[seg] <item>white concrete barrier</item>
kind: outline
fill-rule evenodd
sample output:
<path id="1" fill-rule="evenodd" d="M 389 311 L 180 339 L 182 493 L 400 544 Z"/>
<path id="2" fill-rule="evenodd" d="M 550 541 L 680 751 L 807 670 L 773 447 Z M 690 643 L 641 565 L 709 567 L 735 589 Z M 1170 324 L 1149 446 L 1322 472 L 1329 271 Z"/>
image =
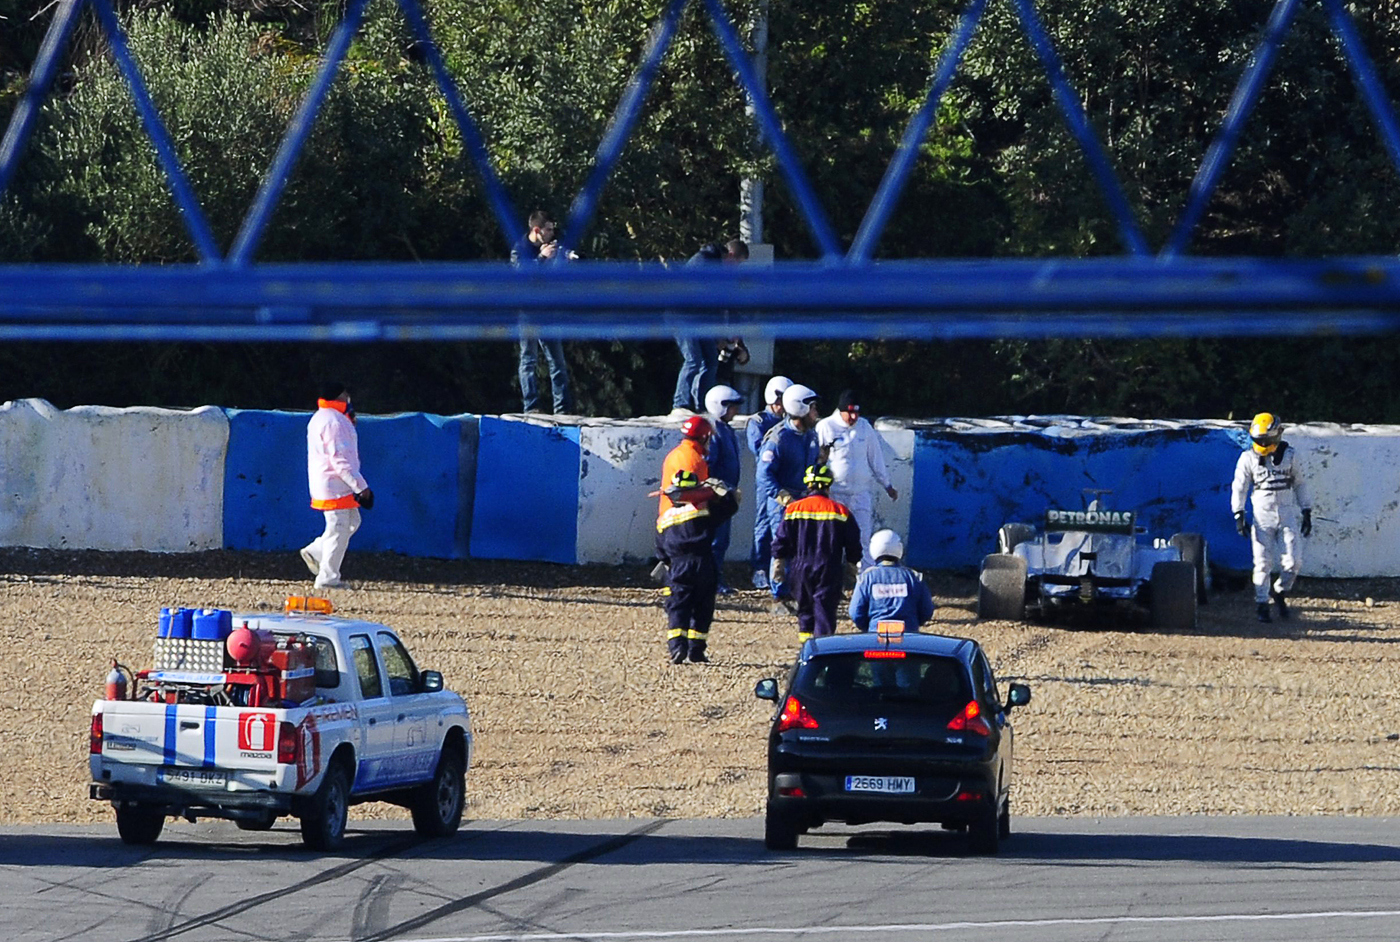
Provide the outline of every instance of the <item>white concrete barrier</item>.
<path id="1" fill-rule="evenodd" d="M 44 548 L 184 552 L 222 548 L 223 480 L 229 424 L 223 411 L 214 407 L 183 411 L 149 408 L 115 408 L 87 406 L 61 411 L 44 400 L 30 399 L 0 404 L 0 545 Z"/>
<path id="2" fill-rule="evenodd" d="M 1400 576 L 1400 426 L 1331 425 L 1318 423 L 1285 428 L 1285 439 L 1298 448 L 1308 474 L 1313 504 L 1314 535 L 1304 542 L 1302 574 L 1329 577 Z"/>

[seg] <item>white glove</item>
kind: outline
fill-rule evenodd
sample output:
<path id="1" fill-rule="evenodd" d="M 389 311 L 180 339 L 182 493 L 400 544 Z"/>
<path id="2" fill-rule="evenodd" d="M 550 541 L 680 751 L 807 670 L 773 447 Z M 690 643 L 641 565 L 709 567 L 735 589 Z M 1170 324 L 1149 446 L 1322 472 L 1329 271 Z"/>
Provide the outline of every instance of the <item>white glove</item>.
<path id="1" fill-rule="evenodd" d="M 723 497 L 729 492 L 729 487 L 722 480 L 711 477 L 702 482 L 703 485 L 710 488 L 716 496 Z"/>
<path id="2" fill-rule="evenodd" d="M 790 492 L 784 490 L 780 490 L 775 497 L 776 502 L 781 506 L 785 507 L 793 501 L 793 497 Z"/>

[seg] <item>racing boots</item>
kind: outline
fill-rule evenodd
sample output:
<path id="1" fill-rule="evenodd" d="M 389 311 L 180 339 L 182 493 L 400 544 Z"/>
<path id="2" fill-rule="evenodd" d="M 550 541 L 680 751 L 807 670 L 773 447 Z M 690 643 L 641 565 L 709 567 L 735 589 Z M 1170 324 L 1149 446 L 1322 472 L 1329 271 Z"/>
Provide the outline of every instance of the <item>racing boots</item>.
<path id="1" fill-rule="evenodd" d="M 1257 618 L 1260 623 L 1271 623 L 1272 619 L 1269 608 L 1268 602 L 1259 602 L 1257 605 Z"/>
<path id="2" fill-rule="evenodd" d="M 1270 596 L 1277 606 L 1279 619 L 1284 622 L 1289 619 L 1290 612 L 1286 602 L 1284 593 L 1271 589 Z"/>

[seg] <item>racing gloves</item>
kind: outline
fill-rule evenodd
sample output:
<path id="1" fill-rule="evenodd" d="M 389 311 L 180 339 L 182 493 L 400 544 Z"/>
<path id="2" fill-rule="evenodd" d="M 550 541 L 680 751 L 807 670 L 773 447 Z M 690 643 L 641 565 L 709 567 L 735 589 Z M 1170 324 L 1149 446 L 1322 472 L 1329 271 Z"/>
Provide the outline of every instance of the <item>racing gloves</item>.
<path id="1" fill-rule="evenodd" d="M 1303 537 L 1310 537 L 1312 530 L 1311 509 L 1302 509 L 1302 519 L 1300 532 Z"/>
<path id="2" fill-rule="evenodd" d="M 356 501 L 362 509 L 367 510 L 373 509 L 374 501 L 374 495 L 371 489 L 367 487 L 362 491 L 353 495 Z"/>
<path id="3" fill-rule="evenodd" d="M 1240 536 L 1246 536 L 1247 532 L 1247 526 L 1244 511 L 1234 512 L 1235 529 Z"/>

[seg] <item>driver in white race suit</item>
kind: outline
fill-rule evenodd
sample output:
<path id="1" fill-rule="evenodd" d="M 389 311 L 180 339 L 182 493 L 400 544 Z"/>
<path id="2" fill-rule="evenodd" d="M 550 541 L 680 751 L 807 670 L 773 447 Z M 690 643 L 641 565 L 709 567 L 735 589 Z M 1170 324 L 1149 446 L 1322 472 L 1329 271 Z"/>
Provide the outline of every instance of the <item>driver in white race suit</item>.
<path id="1" fill-rule="evenodd" d="M 1258 621 L 1270 622 L 1269 598 L 1276 603 L 1280 619 L 1288 619 L 1287 593 L 1292 589 L 1301 567 L 1301 547 L 1299 536 L 1307 538 L 1311 533 L 1311 500 L 1297 454 L 1282 437 L 1283 426 L 1274 414 L 1260 413 L 1254 417 L 1249 430 L 1252 446 L 1240 456 L 1236 466 L 1231 493 L 1231 506 L 1237 531 L 1242 536 L 1250 532 L 1253 552 L 1253 579 Z M 1245 501 L 1252 488 L 1253 528 L 1246 527 Z M 1279 573 L 1277 580 L 1270 583 L 1276 568 Z"/>

